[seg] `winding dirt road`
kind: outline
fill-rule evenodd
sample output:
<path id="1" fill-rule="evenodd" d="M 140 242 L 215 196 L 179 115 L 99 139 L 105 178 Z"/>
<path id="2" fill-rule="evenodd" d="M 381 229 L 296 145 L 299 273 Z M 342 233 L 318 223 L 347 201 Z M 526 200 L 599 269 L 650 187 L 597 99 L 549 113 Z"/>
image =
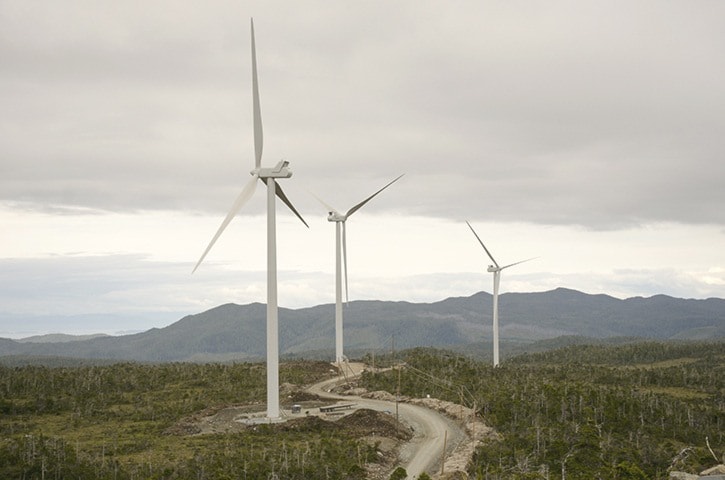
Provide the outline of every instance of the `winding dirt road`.
<path id="1" fill-rule="evenodd" d="M 405 403 L 398 403 L 398 412 L 400 421 L 412 429 L 414 436 L 410 441 L 402 446 L 400 453 L 400 465 L 405 468 L 410 479 L 417 478 L 421 473 L 425 472 L 432 476 L 439 473 L 444 446 L 447 452 L 452 451 L 467 435 L 453 421 L 437 412 L 426 408 Z M 343 396 L 329 392 L 333 387 L 346 380 L 345 377 L 338 377 L 318 383 L 310 387 L 306 391 L 323 397 L 340 400 L 347 402 L 354 401 L 358 407 L 387 412 L 395 414 L 395 402 L 371 399 L 354 396 Z M 357 375 L 362 370 L 363 364 L 351 365 Z"/>

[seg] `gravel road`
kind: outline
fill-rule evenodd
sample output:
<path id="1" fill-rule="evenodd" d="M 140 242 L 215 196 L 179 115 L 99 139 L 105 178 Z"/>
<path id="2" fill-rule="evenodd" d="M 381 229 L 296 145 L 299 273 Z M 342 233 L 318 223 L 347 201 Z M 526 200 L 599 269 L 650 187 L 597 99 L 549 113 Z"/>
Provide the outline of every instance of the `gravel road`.
<path id="1" fill-rule="evenodd" d="M 398 403 L 398 413 L 400 421 L 411 428 L 414 435 L 412 439 L 402 446 L 400 454 L 401 466 L 406 469 L 409 479 L 417 478 L 421 473 L 426 472 L 431 476 L 440 472 L 440 462 L 445 444 L 446 451 L 450 453 L 465 437 L 465 433 L 452 420 L 437 412 L 426 408 L 405 403 Z M 308 391 L 322 397 L 355 402 L 359 408 L 366 408 L 395 414 L 395 402 L 369 399 L 355 396 L 344 396 L 335 394 L 328 391 L 345 378 L 339 377 L 324 381 L 309 387 Z"/>

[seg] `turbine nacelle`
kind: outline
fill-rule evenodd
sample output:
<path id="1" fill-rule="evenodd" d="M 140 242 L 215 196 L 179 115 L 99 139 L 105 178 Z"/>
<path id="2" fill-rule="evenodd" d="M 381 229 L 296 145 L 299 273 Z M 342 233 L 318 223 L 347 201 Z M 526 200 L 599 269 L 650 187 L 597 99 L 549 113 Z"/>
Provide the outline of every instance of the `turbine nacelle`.
<path id="1" fill-rule="evenodd" d="M 499 268 L 493 265 L 489 265 L 487 269 L 488 272 L 494 273 L 500 270 Z"/>
<path id="2" fill-rule="evenodd" d="M 271 168 L 257 168 L 249 172 L 253 175 L 257 175 L 260 178 L 290 178 L 292 175 L 292 171 L 288 168 L 289 162 L 285 160 L 282 160 L 273 167 Z"/>
<path id="3" fill-rule="evenodd" d="M 333 211 L 329 211 L 327 219 L 331 222 L 345 222 L 347 218 L 347 215 L 340 214 L 339 212 Z"/>

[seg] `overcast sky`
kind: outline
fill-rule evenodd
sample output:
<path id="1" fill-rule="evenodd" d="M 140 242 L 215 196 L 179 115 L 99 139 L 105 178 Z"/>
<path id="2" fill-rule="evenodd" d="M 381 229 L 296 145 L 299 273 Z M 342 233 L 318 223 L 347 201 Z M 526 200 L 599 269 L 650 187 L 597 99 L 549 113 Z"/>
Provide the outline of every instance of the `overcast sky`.
<path id="1" fill-rule="evenodd" d="M 260 187 L 193 276 L 190 272 L 253 169 L 250 20 L 254 16 L 265 141 L 263 165 L 287 159 L 295 176 L 280 183 L 310 225 L 308 230 L 280 204 L 278 208 L 279 305 L 294 308 L 334 302 L 334 226 L 309 191 L 344 211 L 404 172 L 405 176 L 348 220 L 350 299 L 434 301 L 493 289 L 486 255 L 466 225 L 468 219 L 500 264 L 540 257 L 503 272 L 502 291 L 546 291 L 560 286 L 622 298 L 663 294 L 686 298 L 725 297 L 725 3 L 718 1 L 461 1 L 333 2 L 51 1 L 1 0 L 0 13 L 0 337 L 54 331 L 111 333 L 159 326 L 224 303 L 265 302 L 265 197 Z M 86 325 L 57 318 L 88 314 Z"/>

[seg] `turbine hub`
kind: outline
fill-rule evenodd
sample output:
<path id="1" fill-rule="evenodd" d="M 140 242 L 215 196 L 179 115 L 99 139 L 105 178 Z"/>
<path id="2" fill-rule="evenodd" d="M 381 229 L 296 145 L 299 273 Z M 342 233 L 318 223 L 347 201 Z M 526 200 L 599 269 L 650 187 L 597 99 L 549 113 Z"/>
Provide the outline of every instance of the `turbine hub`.
<path id="1" fill-rule="evenodd" d="M 499 270 L 498 268 L 493 265 L 489 265 L 487 269 L 488 272 L 495 272 Z"/>

